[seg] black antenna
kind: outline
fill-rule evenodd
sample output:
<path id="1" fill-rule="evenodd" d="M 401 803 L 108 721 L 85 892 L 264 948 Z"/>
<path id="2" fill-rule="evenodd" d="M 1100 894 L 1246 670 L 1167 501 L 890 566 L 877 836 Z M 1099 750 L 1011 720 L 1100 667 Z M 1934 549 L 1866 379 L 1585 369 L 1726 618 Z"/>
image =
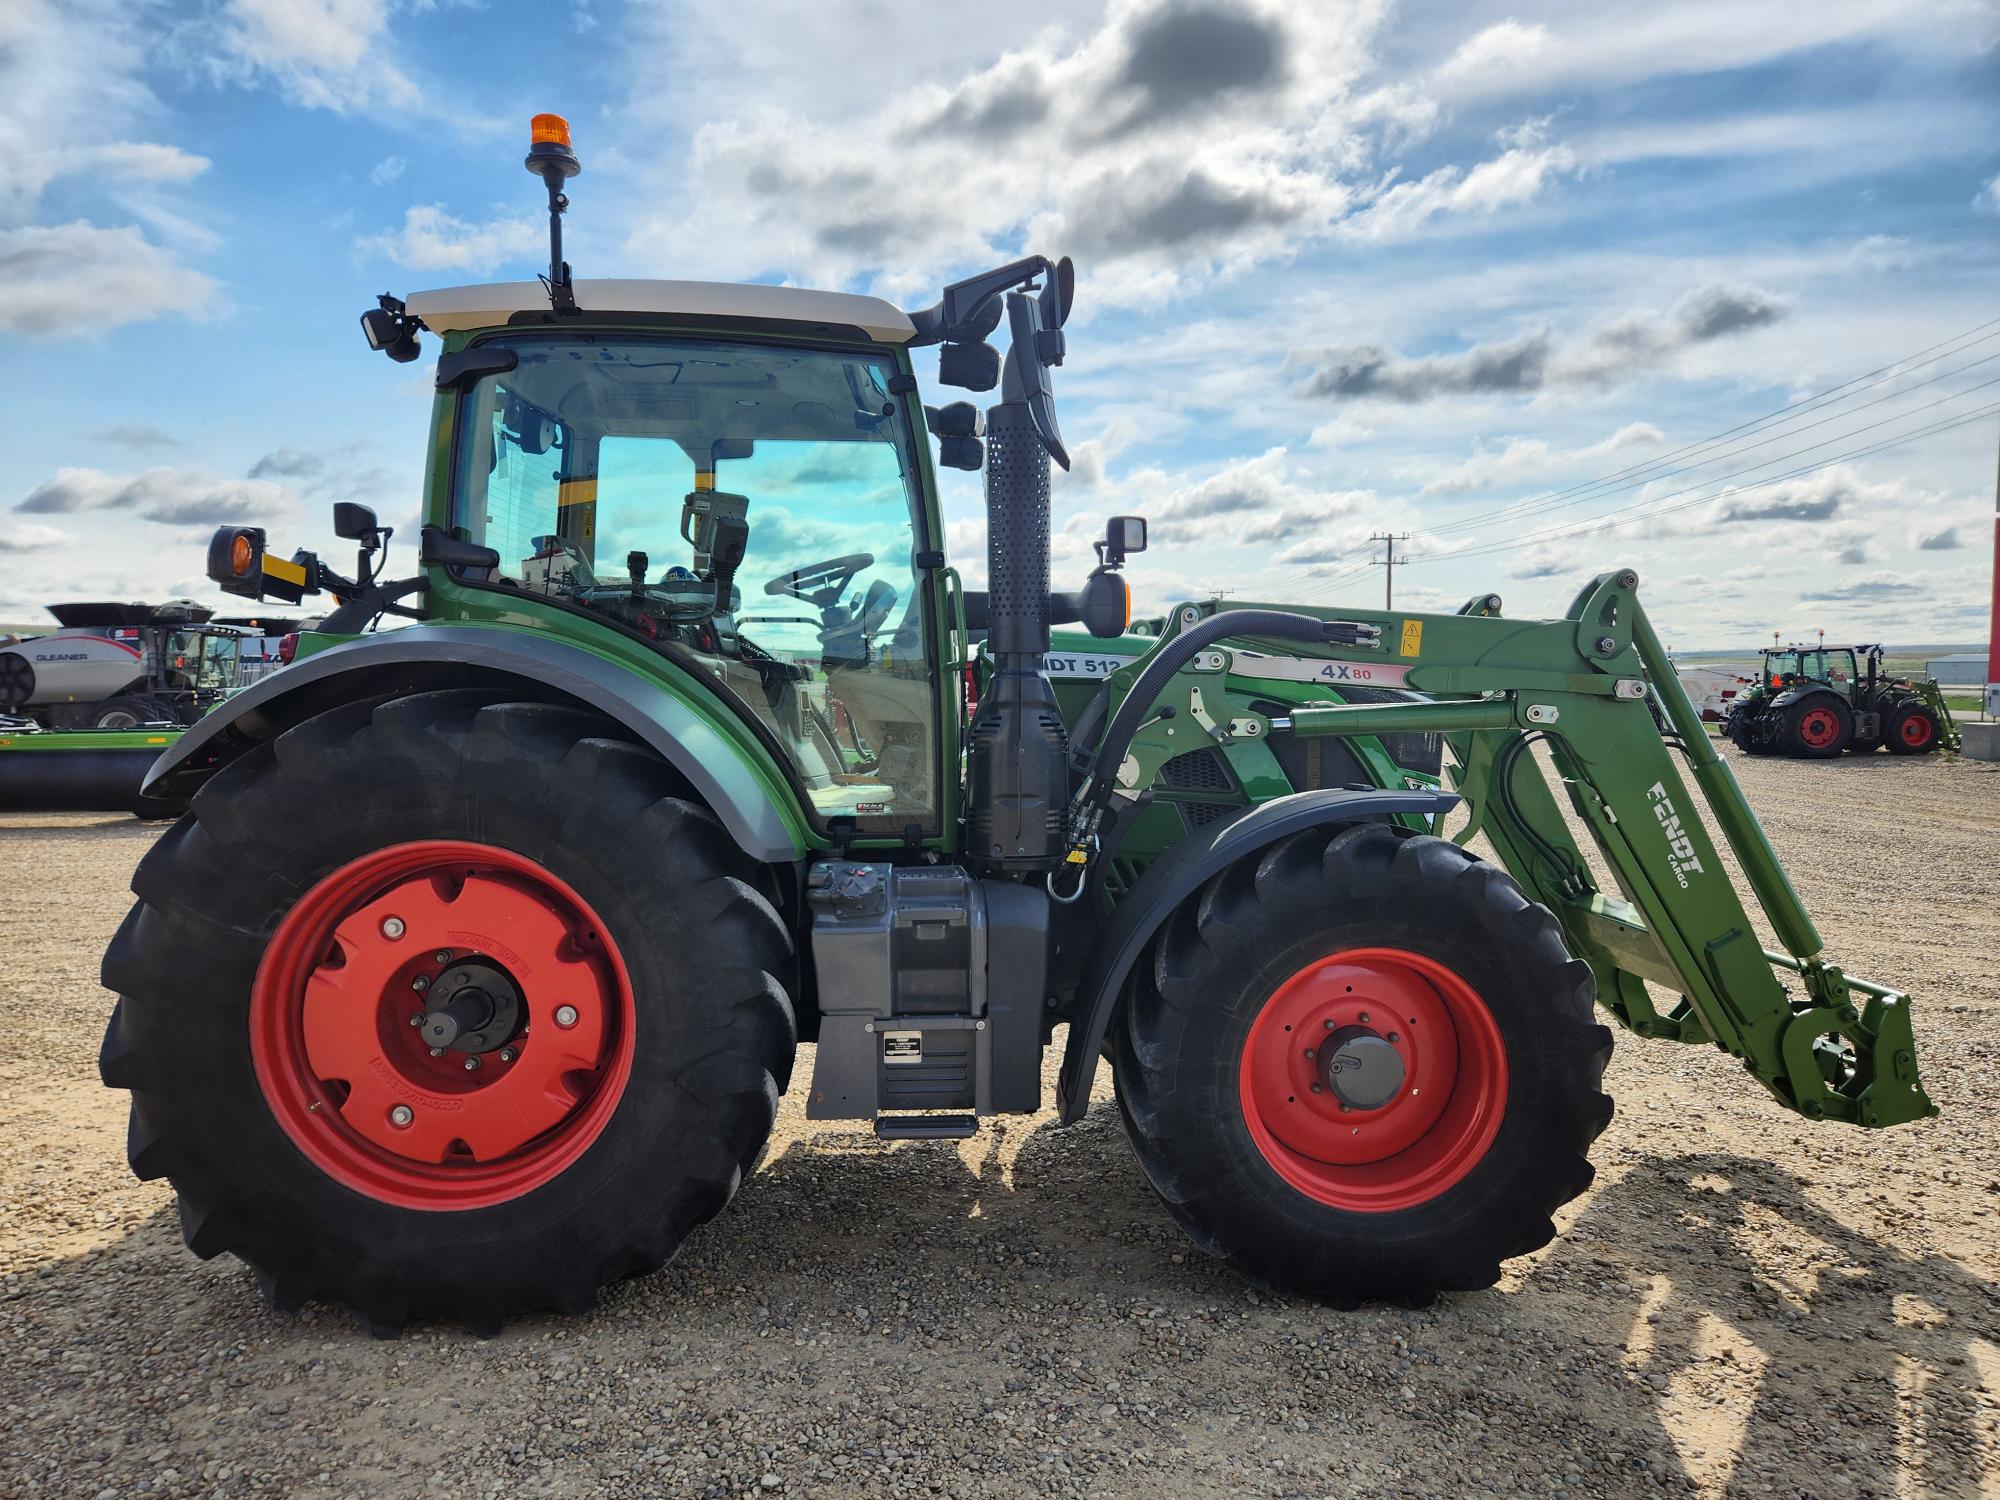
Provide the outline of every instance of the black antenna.
<path id="1" fill-rule="evenodd" d="M 562 252 L 562 216 L 569 205 L 562 183 L 581 172 L 580 163 L 571 146 L 568 122 L 561 116 L 541 113 L 531 120 L 531 147 L 524 164 L 529 171 L 542 179 L 548 191 L 550 234 L 550 272 L 542 279 L 556 312 L 569 315 L 579 311 L 574 299 L 570 268 Z"/>

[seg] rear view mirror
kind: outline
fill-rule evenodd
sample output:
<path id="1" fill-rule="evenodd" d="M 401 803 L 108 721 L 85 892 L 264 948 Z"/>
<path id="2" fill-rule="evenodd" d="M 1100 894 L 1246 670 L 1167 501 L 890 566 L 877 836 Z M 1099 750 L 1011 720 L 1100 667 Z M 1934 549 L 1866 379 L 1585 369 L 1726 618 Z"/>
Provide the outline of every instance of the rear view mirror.
<path id="1" fill-rule="evenodd" d="M 941 383 L 975 391 L 990 391 L 998 382 L 1001 363 L 999 351 L 989 344 L 982 343 L 947 343 L 940 349 L 939 378 Z"/>
<path id="2" fill-rule="evenodd" d="M 342 539 L 363 542 L 370 542 L 380 530 L 376 513 L 368 506 L 353 502 L 337 502 L 333 508 L 333 533 Z"/>
<path id="3" fill-rule="evenodd" d="M 1108 520 L 1105 540 L 1107 552 L 1121 559 L 1126 555 L 1144 552 L 1147 548 L 1147 523 L 1145 518 L 1137 516 L 1117 516 Z"/>

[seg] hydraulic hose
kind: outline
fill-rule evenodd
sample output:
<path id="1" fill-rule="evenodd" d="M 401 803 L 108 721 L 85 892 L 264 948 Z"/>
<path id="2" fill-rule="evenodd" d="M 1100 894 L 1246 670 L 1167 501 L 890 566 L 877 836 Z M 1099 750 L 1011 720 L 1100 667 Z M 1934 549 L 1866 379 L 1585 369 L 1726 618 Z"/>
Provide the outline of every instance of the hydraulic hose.
<path id="1" fill-rule="evenodd" d="M 1164 642 L 1121 703 L 1092 754 L 1072 805 L 1078 823 L 1093 825 L 1111 799 L 1117 768 L 1123 763 L 1132 740 L 1168 681 L 1195 655 L 1218 640 L 1234 637 L 1261 637 L 1297 640 L 1318 644 L 1338 641 L 1351 643 L 1357 639 L 1356 627 L 1349 622 L 1329 621 L 1294 612 L 1265 609 L 1224 610 L 1188 628 Z M 1089 829 L 1079 826 L 1076 832 L 1086 835 Z"/>

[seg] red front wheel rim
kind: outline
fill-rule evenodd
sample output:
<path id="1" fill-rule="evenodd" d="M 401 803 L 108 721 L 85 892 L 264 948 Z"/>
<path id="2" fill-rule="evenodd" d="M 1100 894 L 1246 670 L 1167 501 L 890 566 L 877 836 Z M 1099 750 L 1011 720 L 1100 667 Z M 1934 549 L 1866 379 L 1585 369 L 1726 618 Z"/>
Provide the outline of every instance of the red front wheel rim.
<path id="1" fill-rule="evenodd" d="M 1435 1198 L 1463 1179 L 1488 1152 L 1504 1115 L 1508 1084 L 1506 1052 L 1496 1021 L 1474 988 L 1446 966 L 1422 954 L 1394 948 L 1361 948 L 1334 953 L 1305 966 L 1278 987 L 1253 1022 L 1239 1064 L 1239 1099 L 1252 1140 L 1265 1160 L 1287 1184 L 1323 1205 L 1350 1211 L 1387 1212 L 1411 1208 Z"/>
<path id="2" fill-rule="evenodd" d="M 1929 744 L 1933 734 L 1933 726 L 1927 715 L 1917 714 L 1906 718 L 1900 727 L 1900 734 L 1904 744 L 1913 748 L 1921 748 Z"/>
<path id="3" fill-rule="evenodd" d="M 493 846 L 456 840 L 391 845 L 349 863 L 312 885 L 278 924 L 253 983 L 250 1008 L 251 1055 L 262 1092 L 281 1128 L 310 1160 L 341 1184 L 383 1202 L 420 1210 L 474 1209 L 504 1202 L 545 1185 L 575 1163 L 608 1123 L 631 1073 L 634 1021 L 630 978 L 606 928 L 578 894 L 530 858 Z M 437 1048 L 439 1020 L 453 1004 L 454 1036 Z"/>

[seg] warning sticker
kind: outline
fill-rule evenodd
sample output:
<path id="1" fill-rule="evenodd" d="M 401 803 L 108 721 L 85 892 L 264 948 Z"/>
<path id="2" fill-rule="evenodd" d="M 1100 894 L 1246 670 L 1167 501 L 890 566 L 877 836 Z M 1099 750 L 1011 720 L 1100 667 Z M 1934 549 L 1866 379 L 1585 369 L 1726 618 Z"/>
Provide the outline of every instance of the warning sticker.
<path id="1" fill-rule="evenodd" d="M 1418 657 L 1421 653 L 1423 623 L 1419 620 L 1406 620 L 1402 622 L 1399 654 L 1405 657 Z"/>

